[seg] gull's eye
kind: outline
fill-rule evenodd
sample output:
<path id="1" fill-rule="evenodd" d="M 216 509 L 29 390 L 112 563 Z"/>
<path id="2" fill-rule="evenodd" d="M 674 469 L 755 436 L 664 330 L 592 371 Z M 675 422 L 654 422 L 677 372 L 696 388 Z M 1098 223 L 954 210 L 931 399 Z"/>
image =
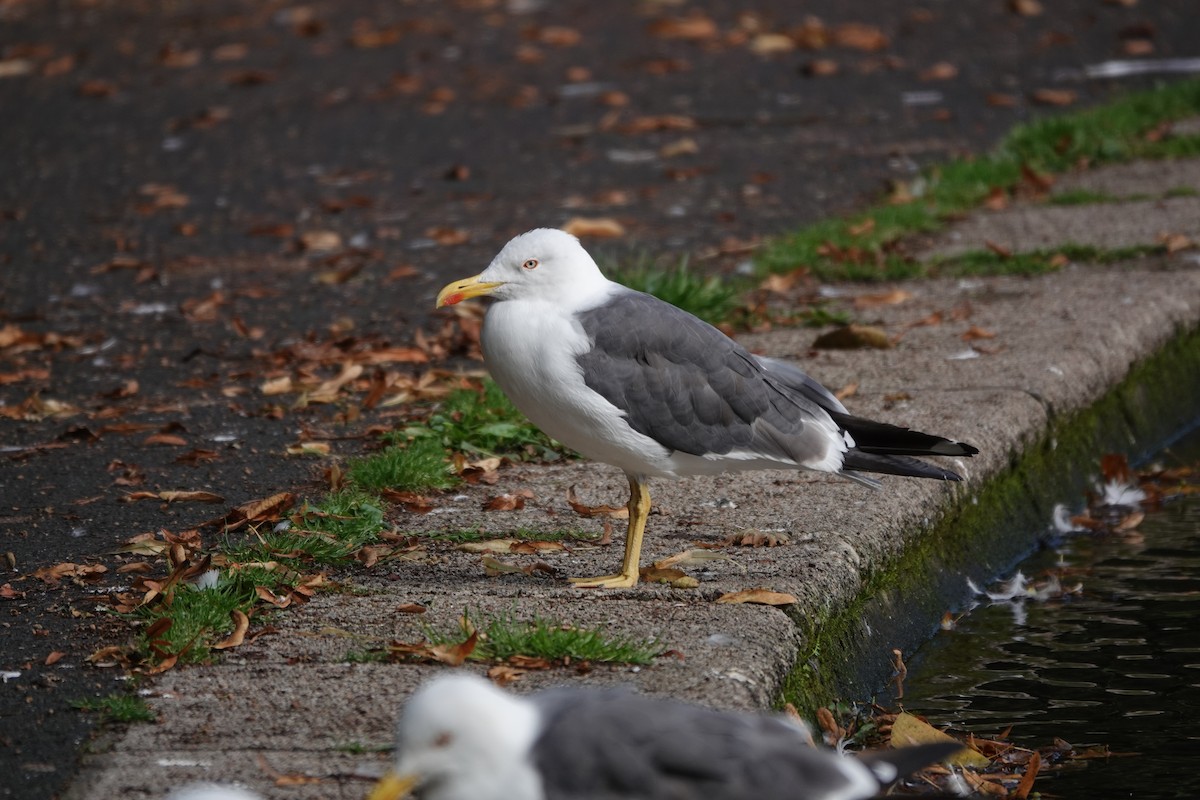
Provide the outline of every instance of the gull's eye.
<path id="1" fill-rule="evenodd" d="M 523 268 L 527 270 L 532 270 L 538 267 L 539 263 L 537 259 L 527 259 L 522 265 Z"/>

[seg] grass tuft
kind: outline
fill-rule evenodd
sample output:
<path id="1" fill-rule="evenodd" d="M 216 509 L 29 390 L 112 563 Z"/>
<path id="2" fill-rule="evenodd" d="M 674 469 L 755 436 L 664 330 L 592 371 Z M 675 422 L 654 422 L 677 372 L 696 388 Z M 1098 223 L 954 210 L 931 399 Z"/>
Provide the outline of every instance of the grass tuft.
<path id="1" fill-rule="evenodd" d="M 1093 166 L 1142 158 L 1166 158 L 1200 155 L 1200 136 L 1157 135 L 1163 124 L 1200 113 L 1200 80 L 1188 80 L 1129 95 L 1104 106 L 1057 117 L 1044 118 L 1015 128 L 991 154 L 936 166 L 910 188 L 914 198 L 900 204 L 881 204 L 846 219 L 825 220 L 774 241 L 761 251 L 755 262 L 762 272 L 785 272 L 807 267 L 819 280 L 894 280 L 927 275 L 925 268 L 899 250 L 902 237 L 938 230 L 947 218 L 978 206 L 996 189 L 1010 189 L 1022 183 L 1028 170 L 1040 173 L 1058 173 L 1084 165 Z M 990 263 L 1005 272 L 1032 268 L 1032 262 L 1005 263 L 999 260 Z M 1067 203 L 1083 199 L 1067 195 L 1051 202 Z M 982 269 L 984 261 L 976 259 L 973 269 Z"/>
<path id="2" fill-rule="evenodd" d="M 517 409 L 493 380 L 485 379 L 479 389 L 459 389 L 452 392 L 436 406 L 425 420 L 385 436 L 394 443 L 411 439 L 410 449 L 421 447 L 430 454 L 440 447 L 444 463 L 445 450 L 485 456 L 503 456 L 520 460 L 557 460 L 566 452 L 562 446 L 543 433 Z"/>
<path id="3" fill-rule="evenodd" d="M 510 614 L 485 617 L 485 624 L 477 629 L 479 636 L 478 642 L 470 657 L 475 660 L 502 661 L 515 656 L 525 656 L 555 661 L 563 660 L 648 665 L 665 649 L 657 640 L 646 641 L 622 636 L 612 636 L 598 628 L 581 628 L 569 623 L 535 616 L 527 621 L 517 620 Z M 427 635 L 433 645 L 457 644 L 457 635 L 444 635 L 429 628 Z M 470 624 L 468 616 L 464 613 L 464 626 Z"/>
<path id="4" fill-rule="evenodd" d="M 152 722 L 156 720 L 156 716 L 142 698 L 131 695 L 115 693 L 104 697 L 79 699 L 71 702 L 72 707 L 81 711 L 103 714 L 102 721 L 108 723 L 123 723 Z"/>
<path id="5" fill-rule="evenodd" d="M 649 294 L 674 305 L 714 325 L 727 321 L 738 307 L 739 296 L 748 286 L 747 282 L 697 273 L 690 269 L 686 259 L 681 259 L 675 267 L 666 269 L 655 267 L 644 257 L 631 265 L 610 270 L 612 279 L 632 289 Z"/>
<path id="6" fill-rule="evenodd" d="M 445 449 L 435 438 L 418 438 L 403 446 L 393 444 L 378 452 L 351 460 L 347 467 L 347 478 L 351 484 L 365 491 L 377 492 L 387 489 L 406 491 L 421 491 L 450 488 L 458 481 L 450 469 Z"/>

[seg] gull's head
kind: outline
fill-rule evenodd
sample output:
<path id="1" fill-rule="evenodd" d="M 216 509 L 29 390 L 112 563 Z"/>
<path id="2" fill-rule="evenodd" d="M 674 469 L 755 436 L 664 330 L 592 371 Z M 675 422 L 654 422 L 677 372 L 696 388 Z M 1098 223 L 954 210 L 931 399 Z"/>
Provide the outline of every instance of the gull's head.
<path id="1" fill-rule="evenodd" d="M 395 800 L 412 793 L 424 799 L 454 798 L 532 800 L 541 796 L 541 782 L 529 756 L 541 726 L 534 706 L 493 686 L 490 682 L 469 673 L 452 673 L 435 678 L 420 688 L 406 705 L 398 724 L 396 760 L 392 769 L 376 786 L 368 800 Z"/>
<path id="2" fill-rule="evenodd" d="M 576 237 L 561 230 L 542 228 L 520 234 L 507 243 L 483 272 L 475 276 L 450 283 L 442 289 L 437 298 L 437 307 L 452 305 L 472 297 L 491 296 L 498 300 L 517 299 L 539 299 L 559 304 L 573 305 L 605 288 L 608 283 L 592 258 L 582 246 Z"/>

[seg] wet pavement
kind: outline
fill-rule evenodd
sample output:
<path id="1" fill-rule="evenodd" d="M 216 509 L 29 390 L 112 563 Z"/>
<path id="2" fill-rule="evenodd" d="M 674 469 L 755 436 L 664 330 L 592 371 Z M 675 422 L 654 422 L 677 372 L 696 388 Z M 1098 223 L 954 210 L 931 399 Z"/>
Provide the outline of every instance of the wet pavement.
<path id="1" fill-rule="evenodd" d="M 750 10 L 720 3 L 642 4 L 618 13 L 597 3 L 279 3 L 0 2 L 0 356 L 1 535 L 14 580 L 48 565 L 91 558 L 136 533 L 193 525 L 233 505 L 286 489 L 303 492 L 322 486 L 321 466 L 282 455 L 290 444 L 319 439 L 348 454 L 369 425 L 387 425 L 391 412 L 338 402 L 293 408 L 294 398 L 263 394 L 263 381 L 287 374 L 320 385 L 353 364 L 392 390 L 436 361 L 466 352 L 453 336 L 413 349 L 417 330 L 443 330 L 430 311 L 433 292 L 447 279 L 476 271 L 513 232 L 581 217 L 617 221 L 625 234 L 593 243 L 601 256 L 683 254 L 712 271 L 736 269 L 760 238 L 851 208 L 928 162 L 987 148 L 1014 122 L 1101 100 L 1135 83 L 1082 78 L 1085 67 L 1114 59 L 1192 57 L 1200 32 L 1192 2 L 1057 2 L 1032 17 L 1002 3 L 763 3 Z M 5 796 L 46 797 L 62 787 L 90 722 L 68 704 L 109 681 L 81 662 L 96 646 L 125 639 L 125 627 L 96 610 L 87 582 L 50 585 L 25 578 L 1 602 L 0 670 L 20 673 L 0 696 L 0 759 L 22 771 Z M 178 488 L 218 492 L 226 503 L 206 509 L 120 500 L 129 491 Z M 54 671 L 43 664 L 54 652 L 65 652 Z"/>

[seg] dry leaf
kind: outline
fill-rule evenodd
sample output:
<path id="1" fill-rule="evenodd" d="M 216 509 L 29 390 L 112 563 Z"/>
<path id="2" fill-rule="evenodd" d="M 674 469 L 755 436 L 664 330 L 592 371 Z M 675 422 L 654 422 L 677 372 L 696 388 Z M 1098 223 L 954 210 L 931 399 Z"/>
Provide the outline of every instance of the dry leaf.
<path id="1" fill-rule="evenodd" d="M 567 500 L 573 511 L 578 514 L 585 517 L 595 517 L 600 516 L 621 519 L 627 519 L 629 514 L 628 506 L 595 505 L 589 506 L 579 501 L 575 491 L 575 486 L 571 485 L 567 493 Z"/>
<path id="2" fill-rule="evenodd" d="M 487 511 L 507 511 L 520 510 L 524 508 L 526 498 L 520 495 L 506 493 L 489 499 L 482 506 L 482 510 Z"/>
<path id="3" fill-rule="evenodd" d="M 913 293 L 899 288 L 888 291 L 861 295 L 855 297 L 853 303 L 854 307 L 860 310 L 904 303 L 913 298 Z"/>
<path id="4" fill-rule="evenodd" d="M 432 645 L 428 647 L 429 654 L 432 659 L 450 666 L 461 666 L 475 649 L 478 639 L 478 633 L 473 630 L 469 637 L 462 642 L 454 645 Z"/>
<path id="5" fill-rule="evenodd" d="M 934 64 L 928 68 L 920 72 L 919 79 L 923 81 L 946 80 L 957 77 L 959 70 L 957 66 L 949 62 L 942 61 Z"/>
<path id="6" fill-rule="evenodd" d="M 562 226 L 562 230 L 580 238 L 613 238 L 625 235 L 626 231 L 623 225 L 618 221 L 612 218 L 593 218 L 573 217 Z"/>
<path id="7" fill-rule="evenodd" d="M 972 341 L 984 339 L 993 339 L 997 335 L 993 332 L 973 325 L 960 336 L 964 341 Z"/>
<path id="8" fill-rule="evenodd" d="M 1077 98 L 1077 93 L 1071 90 L 1047 89 L 1043 88 L 1034 91 L 1031 95 L 1031 99 L 1036 103 L 1044 105 L 1061 106 L 1065 106 L 1073 104 Z"/>
<path id="9" fill-rule="evenodd" d="M 1038 751 L 1033 751 L 1027 764 L 1024 772 L 1017 786 L 1009 796 L 1015 800 L 1026 800 L 1028 797 L 1041 766 L 1041 759 Z"/>
<path id="10" fill-rule="evenodd" d="M 417 603 L 408 603 L 397 606 L 395 610 L 397 613 L 414 614 L 422 614 L 427 612 L 427 607 Z"/>
<path id="11" fill-rule="evenodd" d="M 737 604 L 744 603 L 761 604 L 774 606 L 789 605 L 797 602 L 797 598 L 793 594 L 777 592 L 767 589 L 750 589 L 725 593 L 716 600 L 717 603 L 728 604 Z"/>
<path id="12" fill-rule="evenodd" d="M 873 326 L 852 324 L 837 328 L 820 336 L 814 341 L 812 347 L 820 349 L 859 349 L 864 348 L 887 349 L 893 346 L 885 331 Z"/>
<path id="13" fill-rule="evenodd" d="M 1042 14 L 1044 10 L 1042 4 L 1037 0 L 1009 0 L 1009 7 L 1012 12 L 1021 16 L 1037 16 Z"/>
<path id="14" fill-rule="evenodd" d="M 676 18 L 667 18 L 654 21 L 648 25 L 648 32 L 653 36 L 666 39 L 679 39 L 697 41 L 715 38 L 719 32 L 716 23 L 710 18 L 697 13 L 686 17 Z"/>
<path id="15" fill-rule="evenodd" d="M 158 497 L 167 502 L 193 502 L 220 503 L 224 502 L 224 498 L 216 494 L 205 491 L 182 491 L 166 490 L 158 493 Z"/>
<path id="16" fill-rule="evenodd" d="M 230 613 L 235 627 L 228 637 L 218 643 L 211 645 L 212 649 L 228 649 L 240 646 L 244 642 L 245 636 L 249 627 L 249 619 L 247 615 L 240 610 L 235 609 Z"/>
<path id="17" fill-rule="evenodd" d="M 48 654 L 43 663 L 46 666 L 50 666 L 58 662 L 58 661 L 67 654 L 62 651 L 53 651 Z"/>
<path id="18" fill-rule="evenodd" d="M 932 743 L 949 742 L 960 743 L 957 739 L 937 729 L 915 716 L 906 712 L 901 712 L 894 721 L 891 736 L 891 747 L 899 747 Z M 961 752 L 946 760 L 947 764 L 963 767 L 984 768 L 990 764 L 990 760 L 977 751 L 964 746 Z"/>

